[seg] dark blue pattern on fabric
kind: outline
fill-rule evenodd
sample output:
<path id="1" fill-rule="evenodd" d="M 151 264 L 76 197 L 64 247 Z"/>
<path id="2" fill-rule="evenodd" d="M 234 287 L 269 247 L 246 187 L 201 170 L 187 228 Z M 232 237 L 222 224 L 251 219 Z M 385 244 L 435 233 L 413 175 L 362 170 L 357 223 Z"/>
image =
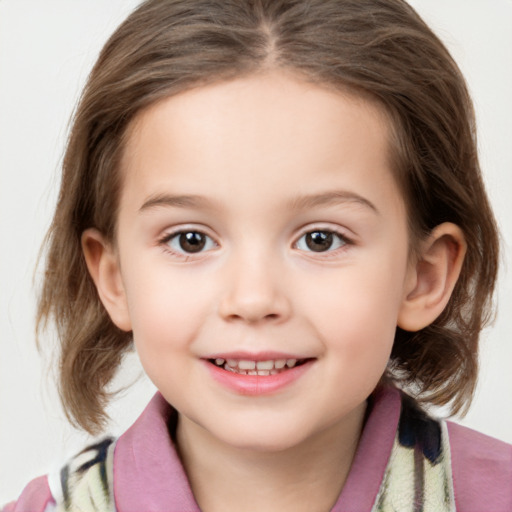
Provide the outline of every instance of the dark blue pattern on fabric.
<path id="1" fill-rule="evenodd" d="M 418 448 L 429 461 L 433 464 L 437 464 L 440 460 L 442 454 L 441 443 L 441 429 L 439 423 L 435 420 L 431 418 L 422 410 L 419 407 L 412 398 L 404 394 L 402 397 L 402 410 L 399 423 L 398 438 L 401 445 L 408 448 Z"/>
<path id="2" fill-rule="evenodd" d="M 67 465 L 62 469 L 60 474 L 65 508 L 67 510 L 71 510 L 71 494 L 70 490 L 71 476 L 74 473 L 78 475 L 84 475 L 92 466 L 99 465 L 99 472 L 102 486 L 105 496 L 109 496 L 109 487 L 106 464 L 108 449 L 115 439 L 108 437 L 97 443 L 88 447 L 80 452 L 76 457 L 80 457 L 82 455 L 87 454 L 91 457 L 87 461 L 83 463 L 77 468 L 73 468 Z"/>

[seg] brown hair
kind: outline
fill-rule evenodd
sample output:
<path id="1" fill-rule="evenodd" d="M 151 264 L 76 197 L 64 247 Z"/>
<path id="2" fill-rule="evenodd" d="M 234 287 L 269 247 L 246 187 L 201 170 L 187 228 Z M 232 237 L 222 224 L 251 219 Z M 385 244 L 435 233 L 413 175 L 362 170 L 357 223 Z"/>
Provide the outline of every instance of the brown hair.
<path id="1" fill-rule="evenodd" d="M 60 194 L 53 222 L 47 236 L 48 255 L 38 314 L 38 330 L 54 318 L 61 344 L 60 367 L 60 393 L 69 420 L 89 431 L 98 430 L 105 418 L 104 410 L 109 398 L 107 388 L 125 351 L 131 346 L 131 335 L 116 328 L 101 304 L 85 264 L 79 239 L 86 228 L 94 227 L 114 241 L 120 185 L 118 166 L 127 128 L 137 113 L 160 99 L 206 83 L 243 76 L 265 68 L 289 69 L 310 81 L 371 96 L 384 107 L 393 124 L 395 167 L 408 209 L 413 237 L 422 237 L 441 222 L 450 221 L 462 227 L 468 248 L 461 275 L 446 310 L 432 325 L 414 334 L 398 329 L 387 378 L 416 390 L 420 399 L 433 404 L 451 404 L 454 413 L 469 403 L 476 383 L 478 334 L 488 319 L 497 270 L 498 238 L 495 223 L 485 192 L 477 158 L 474 115 L 464 79 L 445 47 L 408 4 L 401 0 L 148 0 L 132 13 L 106 43 L 92 71 L 77 108 L 64 159 Z"/>

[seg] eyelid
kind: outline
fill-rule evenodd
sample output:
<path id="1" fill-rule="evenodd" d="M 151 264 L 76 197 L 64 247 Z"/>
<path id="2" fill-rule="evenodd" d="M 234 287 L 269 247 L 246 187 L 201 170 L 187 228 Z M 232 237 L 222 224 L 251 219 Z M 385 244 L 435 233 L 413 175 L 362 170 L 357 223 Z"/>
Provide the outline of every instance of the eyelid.
<path id="1" fill-rule="evenodd" d="M 299 233 L 296 237 L 296 241 L 305 234 L 317 231 L 324 232 L 330 232 L 339 236 L 348 242 L 354 243 L 355 236 L 349 229 L 344 227 L 323 222 L 316 223 L 309 223 L 305 225 L 299 229 Z"/>

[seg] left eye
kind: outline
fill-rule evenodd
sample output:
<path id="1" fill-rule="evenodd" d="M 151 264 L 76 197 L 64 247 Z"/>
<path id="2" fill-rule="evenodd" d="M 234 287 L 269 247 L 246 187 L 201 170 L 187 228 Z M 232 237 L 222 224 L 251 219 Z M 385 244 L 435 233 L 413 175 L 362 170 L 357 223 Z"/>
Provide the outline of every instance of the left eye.
<path id="1" fill-rule="evenodd" d="M 343 236 L 335 232 L 327 230 L 316 230 L 305 233 L 297 242 L 295 246 L 299 249 L 304 251 L 323 252 L 332 251 L 346 245 L 347 241 Z"/>
<path id="2" fill-rule="evenodd" d="M 182 231 L 169 236 L 164 242 L 174 251 L 180 253 L 192 254 L 210 250 L 216 246 L 215 242 L 208 236 L 203 233 L 196 231 Z"/>

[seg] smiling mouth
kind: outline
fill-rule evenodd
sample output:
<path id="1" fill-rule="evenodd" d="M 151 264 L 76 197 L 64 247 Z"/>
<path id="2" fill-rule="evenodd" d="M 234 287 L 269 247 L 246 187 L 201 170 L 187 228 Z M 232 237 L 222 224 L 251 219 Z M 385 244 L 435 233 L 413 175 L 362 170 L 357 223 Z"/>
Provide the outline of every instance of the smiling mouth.
<path id="1" fill-rule="evenodd" d="M 279 374 L 291 369 L 303 365 L 311 359 L 282 359 L 261 361 L 230 359 L 217 358 L 215 359 L 209 359 L 209 362 L 217 367 L 229 372 L 244 375 L 252 375 L 267 376 Z"/>

